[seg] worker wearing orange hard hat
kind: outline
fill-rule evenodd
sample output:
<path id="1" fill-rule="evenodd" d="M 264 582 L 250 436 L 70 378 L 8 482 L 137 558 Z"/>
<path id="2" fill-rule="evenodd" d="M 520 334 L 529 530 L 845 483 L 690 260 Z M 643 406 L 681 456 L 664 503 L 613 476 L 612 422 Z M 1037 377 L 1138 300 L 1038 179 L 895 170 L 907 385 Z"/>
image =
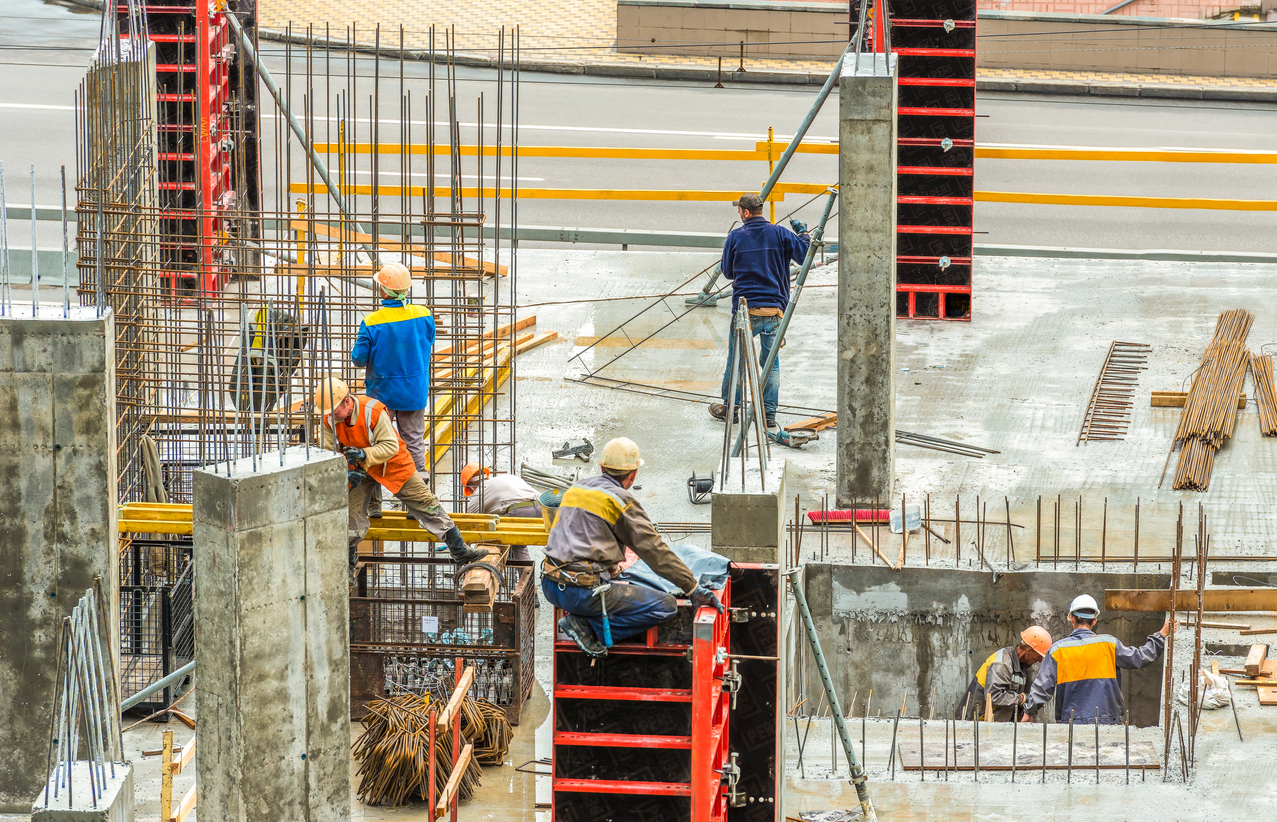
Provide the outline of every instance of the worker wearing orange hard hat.
<path id="1" fill-rule="evenodd" d="M 1016 645 L 1002 648 L 992 653 L 983 663 L 970 683 L 958 709 L 958 718 L 1003 722 L 1019 720 L 1031 681 L 1028 670 L 1042 660 L 1052 645 L 1052 638 L 1046 630 L 1038 626 L 1030 626 L 1020 634 L 1021 641 Z M 990 708 L 993 716 L 985 715 Z"/>
<path id="2" fill-rule="evenodd" d="M 517 475 L 508 473 L 494 474 L 488 467 L 470 463 L 461 468 L 460 478 L 467 501 L 467 512 L 509 517 L 541 518 L 541 512 L 538 500 L 538 491 Z M 511 545 L 509 558 L 529 562 L 531 558 L 526 545 Z"/>

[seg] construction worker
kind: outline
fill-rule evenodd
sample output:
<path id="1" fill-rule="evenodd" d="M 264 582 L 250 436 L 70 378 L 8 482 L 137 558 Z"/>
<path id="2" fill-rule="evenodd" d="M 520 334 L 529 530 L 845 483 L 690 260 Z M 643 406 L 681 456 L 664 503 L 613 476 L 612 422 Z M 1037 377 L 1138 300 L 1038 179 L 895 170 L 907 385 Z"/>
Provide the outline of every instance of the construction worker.
<path id="1" fill-rule="evenodd" d="M 353 364 L 364 369 L 366 394 L 384 404 L 396 426 L 418 471 L 427 473 L 424 438 L 424 419 L 429 397 L 431 356 L 436 337 L 436 325 L 429 309 L 407 303 L 412 282 L 409 270 L 403 264 L 392 262 L 382 266 L 374 277 L 380 288 L 382 307 L 366 316 L 361 323 L 351 354 Z M 380 489 L 374 488 L 371 517 L 381 517 Z"/>
<path id="2" fill-rule="evenodd" d="M 714 607 L 721 613 L 724 608 L 714 592 L 701 585 L 683 561 L 669 548 L 640 504 L 629 491 L 643 462 L 637 445 L 625 437 L 613 439 L 604 446 L 599 463 L 603 474 L 574 483 L 562 496 L 555 524 L 550 532 L 542 566 L 542 592 L 550 602 L 566 612 L 557 627 L 591 657 L 606 657 L 609 644 L 642 632 L 676 614 L 675 597 L 641 584 L 611 584 L 628 546 L 655 572 L 689 596 L 694 607 Z"/>
<path id="3" fill-rule="evenodd" d="M 379 400 L 350 393 L 347 383 L 335 377 L 322 381 L 314 397 L 314 407 L 321 417 L 324 446 L 345 455 L 349 467 L 347 475 L 349 496 L 348 551 L 351 572 L 355 568 L 357 546 L 369 529 L 367 510 L 369 498 L 375 488 L 383 487 L 402 502 L 406 511 L 430 534 L 445 543 L 454 561 L 461 563 L 474 562 L 487 556 L 487 551 L 467 546 L 457 527 L 442 507 L 423 475 L 415 467 L 404 442 L 391 423 L 389 410 Z"/>
<path id="4" fill-rule="evenodd" d="M 538 492 L 516 474 L 493 474 L 489 468 L 470 463 L 463 467 L 460 475 L 464 495 L 469 498 L 467 505 L 467 512 L 510 517 L 522 517 L 541 518 L 541 511 L 538 501 Z M 517 560 L 531 560 L 527 545 L 511 545 L 510 558 Z"/>
<path id="5" fill-rule="evenodd" d="M 1055 717 L 1058 722 L 1094 723 L 1098 715 L 1099 724 L 1121 724 L 1124 719 L 1125 707 L 1121 688 L 1119 669 L 1140 669 L 1159 659 L 1175 626 L 1168 617 L 1160 631 L 1151 635 L 1143 646 L 1130 649 L 1112 635 L 1094 633 L 1099 614 L 1098 605 L 1093 597 L 1083 594 L 1075 598 L 1070 605 L 1069 621 L 1074 631 L 1051 646 L 1033 683 L 1025 709 L 1025 721 L 1030 721 L 1046 703 L 1055 697 Z"/>
<path id="6" fill-rule="evenodd" d="M 969 685 L 958 712 L 958 719 L 1004 722 L 1016 720 L 1026 701 L 1030 682 L 1029 669 L 1042 660 L 1052 643 L 1049 633 L 1039 626 L 1031 626 L 1020 633 L 1021 643 L 996 650 L 984 662 Z M 985 716 L 987 706 L 992 708 L 992 717 Z"/>
<path id="7" fill-rule="evenodd" d="M 789 261 L 804 262 L 810 240 L 803 223 L 792 223 L 802 234 L 774 224 L 762 216 L 764 202 L 757 194 L 747 193 L 734 202 L 743 225 L 730 232 L 724 245 L 720 266 L 723 277 L 733 282 L 732 309 L 734 317 L 741 297 L 747 300 L 752 335 L 760 340 L 759 364 L 765 361 L 775 344 L 781 320 L 790 298 Z M 767 375 L 761 375 L 764 385 L 762 393 L 766 424 L 769 429 L 775 428 L 780 383 L 778 355 Z M 725 420 L 735 353 L 735 337 L 729 334 L 729 353 L 721 389 L 722 402 L 709 405 L 710 414 L 716 419 Z M 739 388 L 735 402 L 739 406 Z"/>

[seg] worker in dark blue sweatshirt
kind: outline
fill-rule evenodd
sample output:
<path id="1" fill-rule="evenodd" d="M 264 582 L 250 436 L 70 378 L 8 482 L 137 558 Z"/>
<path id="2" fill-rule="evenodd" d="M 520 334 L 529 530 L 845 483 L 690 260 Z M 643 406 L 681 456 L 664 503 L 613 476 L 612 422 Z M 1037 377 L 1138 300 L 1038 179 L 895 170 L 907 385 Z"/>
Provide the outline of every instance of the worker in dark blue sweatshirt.
<path id="1" fill-rule="evenodd" d="M 811 240 L 807 233 L 798 234 L 787 228 L 771 223 L 762 214 L 764 202 L 757 194 L 746 193 L 733 202 L 743 223 L 729 234 L 724 245 L 721 261 L 721 275 L 733 283 L 732 308 L 734 316 L 741 298 L 746 298 L 753 337 L 759 337 L 759 365 L 767 358 L 775 343 L 781 320 L 790 298 L 789 261 L 803 263 Z M 764 376 L 763 402 L 767 428 L 775 428 L 779 391 L 779 355 L 768 374 Z M 729 353 L 721 390 L 722 402 L 709 405 L 710 415 L 719 420 L 726 420 L 728 395 L 735 354 L 734 338 L 729 334 Z M 736 404 L 740 402 L 738 388 Z"/>

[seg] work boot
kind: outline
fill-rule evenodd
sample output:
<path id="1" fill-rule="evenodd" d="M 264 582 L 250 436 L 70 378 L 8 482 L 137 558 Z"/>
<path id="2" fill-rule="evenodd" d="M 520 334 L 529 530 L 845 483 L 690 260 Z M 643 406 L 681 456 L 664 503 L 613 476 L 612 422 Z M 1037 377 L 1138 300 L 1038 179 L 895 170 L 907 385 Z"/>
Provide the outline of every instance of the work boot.
<path id="1" fill-rule="evenodd" d="M 777 422 L 775 416 L 766 416 L 765 420 L 765 424 L 767 429 L 775 429 L 778 427 Z"/>
<path id="2" fill-rule="evenodd" d="M 727 416 L 727 409 L 725 404 L 721 403 L 711 403 L 709 406 L 709 412 L 711 416 L 720 421 L 725 421 Z M 733 423 L 739 422 L 739 409 L 733 409 Z"/>
<path id="3" fill-rule="evenodd" d="M 471 563 L 485 558 L 489 553 L 483 549 L 469 547 L 462 537 L 458 528 L 454 525 L 443 537 L 445 543 L 454 561 L 460 564 Z"/>
<path id="4" fill-rule="evenodd" d="M 573 614 L 567 614 L 558 621 L 558 629 L 567 636 L 573 640 L 580 649 L 592 658 L 602 658 L 607 656 L 608 649 L 595 635 L 587 620 Z"/>

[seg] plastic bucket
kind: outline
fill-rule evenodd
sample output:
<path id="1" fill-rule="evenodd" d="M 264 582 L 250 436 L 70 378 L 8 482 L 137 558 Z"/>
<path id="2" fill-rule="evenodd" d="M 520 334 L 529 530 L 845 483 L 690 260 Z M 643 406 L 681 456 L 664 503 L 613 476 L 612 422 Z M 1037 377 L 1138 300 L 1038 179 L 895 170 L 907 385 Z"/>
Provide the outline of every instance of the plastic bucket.
<path id="1" fill-rule="evenodd" d="M 542 492 L 538 497 L 542 517 L 547 533 L 551 530 L 556 520 L 559 506 L 564 492 L 558 488 Z"/>

